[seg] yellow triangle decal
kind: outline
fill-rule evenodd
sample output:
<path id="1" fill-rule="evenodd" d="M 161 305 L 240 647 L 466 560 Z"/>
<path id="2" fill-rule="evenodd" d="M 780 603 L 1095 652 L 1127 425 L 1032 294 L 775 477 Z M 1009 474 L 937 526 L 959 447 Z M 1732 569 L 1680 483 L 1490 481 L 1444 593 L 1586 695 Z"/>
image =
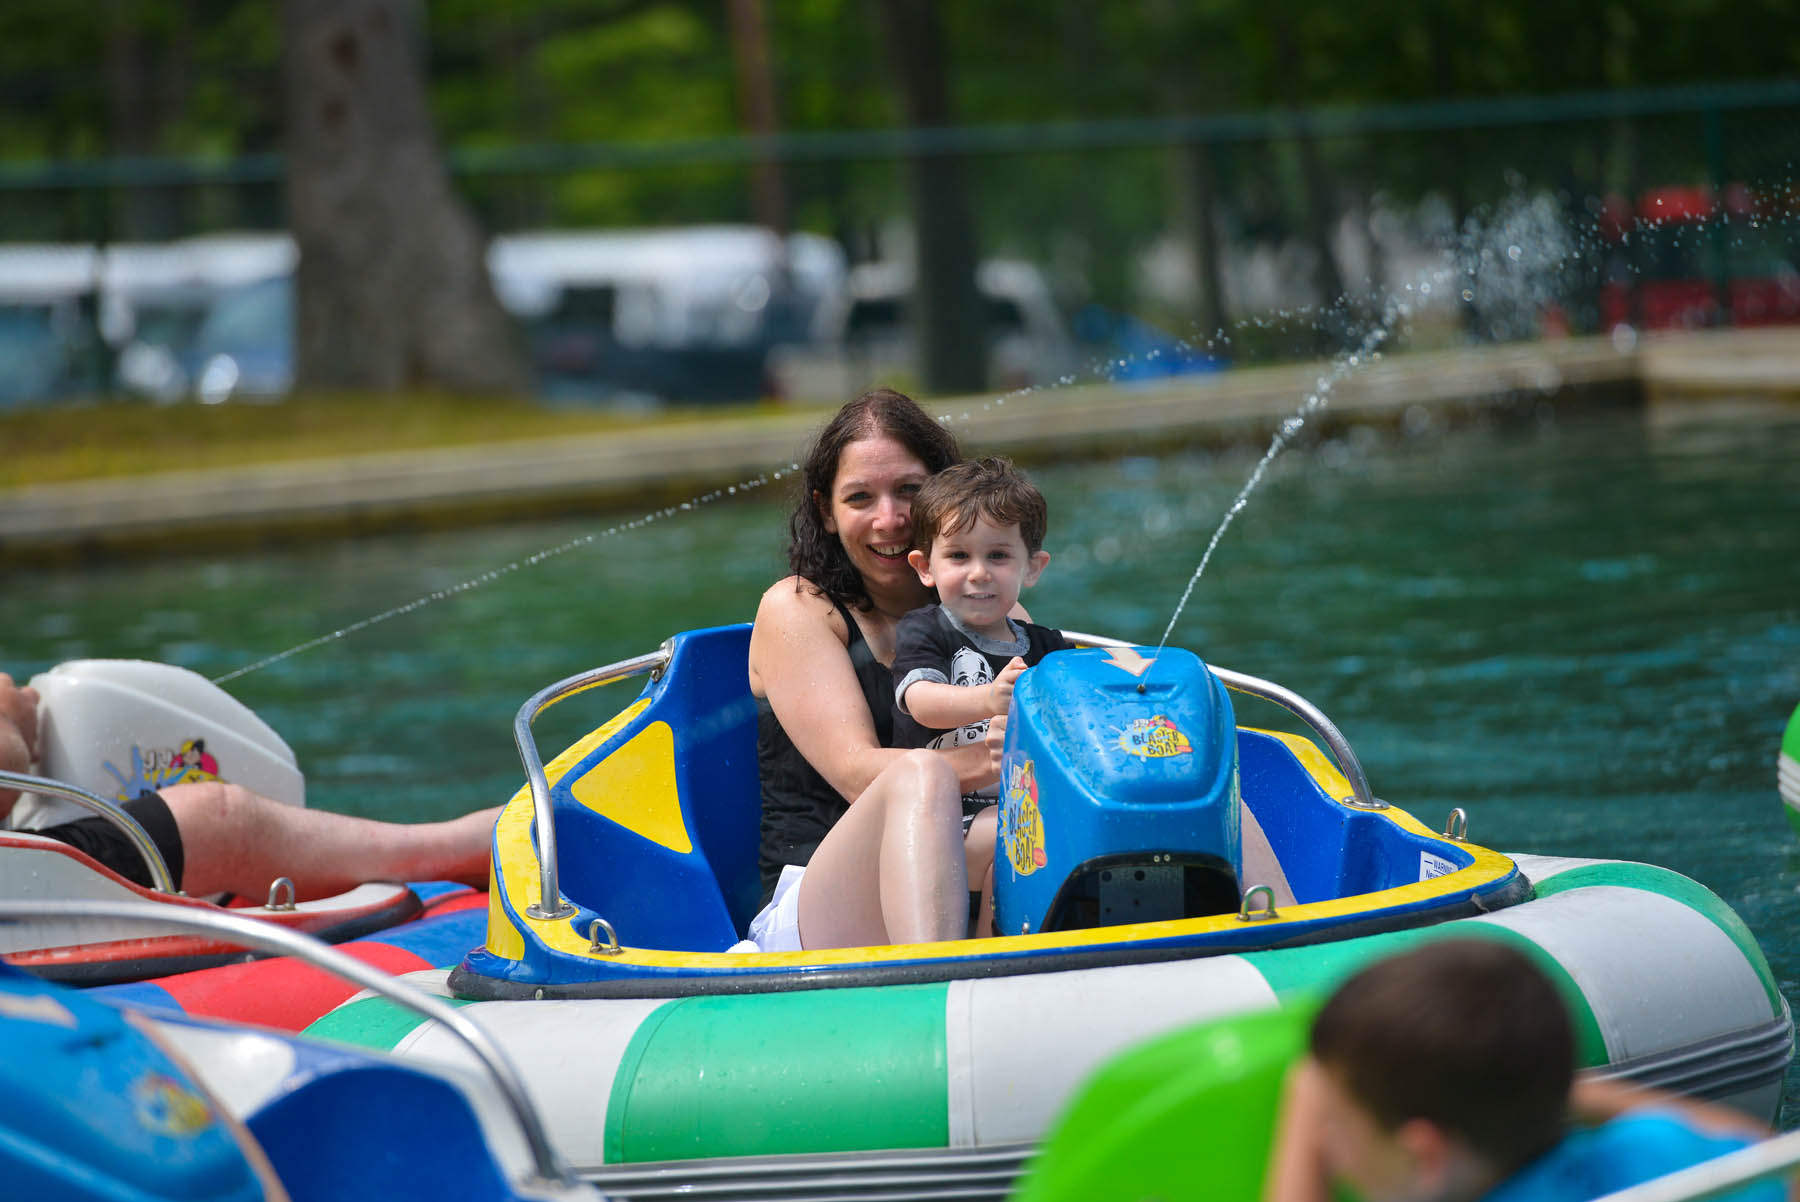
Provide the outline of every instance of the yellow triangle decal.
<path id="1" fill-rule="evenodd" d="M 675 774 L 673 729 L 665 722 L 653 722 L 570 785 L 574 798 L 595 812 L 649 840 L 684 855 L 692 852 L 693 847 L 682 816 Z"/>

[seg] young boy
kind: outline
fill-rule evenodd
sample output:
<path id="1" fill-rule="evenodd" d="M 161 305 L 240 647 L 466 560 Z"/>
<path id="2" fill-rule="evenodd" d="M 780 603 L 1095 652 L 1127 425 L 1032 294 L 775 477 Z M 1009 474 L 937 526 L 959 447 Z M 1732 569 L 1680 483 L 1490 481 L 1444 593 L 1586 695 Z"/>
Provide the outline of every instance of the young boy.
<path id="1" fill-rule="evenodd" d="M 893 672 L 896 684 L 895 745 L 903 747 L 953 747 L 983 741 L 992 717 L 1006 714 L 1017 676 L 1050 652 L 1069 646 L 1058 631 L 1009 617 L 1023 588 L 1035 583 L 1050 557 L 1042 548 L 1048 509 L 1042 494 L 1005 459 L 989 458 L 954 465 L 928 479 L 911 504 L 914 546 L 908 558 L 924 585 L 937 589 L 941 602 L 907 613 L 898 624 Z M 995 785 L 964 798 L 964 830 L 998 794 Z"/>
<path id="2" fill-rule="evenodd" d="M 1437 940 L 1369 966 L 1345 983 L 1320 1011 L 1313 1026 L 1310 1054 L 1290 1075 L 1265 1195 L 1271 1202 L 1326 1202 L 1334 1182 L 1348 1186 L 1366 1202 L 1434 1200 L 1467 1202 L 1583 1202 L 1744 1147 L 1769 1133 L 1735 1111 L 1662 1093 L 1598 1080 L 1573 1081 L 1574 1040 L 1566 1009 L 1552 985 L 1524 954 L 1493 939 Z M 1732 1193 L 1737 1202 L 1776 1202 L 1785 1196 L 1780 1182 L 1766 1182 Z"/>

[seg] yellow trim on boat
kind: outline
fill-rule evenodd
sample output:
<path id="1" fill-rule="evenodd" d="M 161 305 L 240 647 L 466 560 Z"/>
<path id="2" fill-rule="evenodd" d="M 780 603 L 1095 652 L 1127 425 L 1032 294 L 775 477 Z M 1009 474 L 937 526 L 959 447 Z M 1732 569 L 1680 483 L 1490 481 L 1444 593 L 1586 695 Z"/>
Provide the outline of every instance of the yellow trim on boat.
<path id="1" fill-rule="evenodd" d="M 1283 743 L 1327 796 L 1336 800 L 1352 795 L 1353 790 L 1348 780 L 1337 766 L 1311 740 L 1296 734 L 1250 727 L 1240 729 L 1272 738 Z"/>
<path id="2" fill-rule="evenodd" d="M 1302 736 L 1283 732 L 1253 728 L 1242 728 L 1277 739 L 1287 747 L 1327 796 L 1339 800 L 1353 795 L 1354 791 L 1348 780 L 1333 762 L 1310 740 Z M 1406 830 L 1438 840 L 1447 840 L 1443 832 L 1431 829 L 1407 811 L 1390 805 L 1386 810 L 1377 811 Z M 1456 840 L 1458 846 L 1471 853 L 1484 850 L 1472 844 Z M 1510 865 L 1512 861 L 1498 857 Z"/>
<path id="3" fill-rule="evenodd" d="M 484 943 L 486 950 L 495 955 L 510 960 L 522 960 L 526 951 L 526 943 L 523 935 L 511 920 L 501 899 L 501 891 L 490 881 L 486 935 Z"/>
<path id="4" fill-rule="evenodd" d="M 1235 928 L 1239 923 L 1236 913 L 1078 930 L 933 943 L 787 952 L 707 953 L 628 947 L 607 957 L 609 963 L 668 969 L 733 967 L 766 969 L 861 966 L 869 963 L 1062 950 L 1196 936 Z M 1277 918 L 1258 923 L 1262 928 L 1349 917 L 1361 912 L 1424 903 L 1502 879 L 1516 870 L 1510 858 L 1474 844 L 1456 844 L 1474 860 L 1468 867 L 1415 883 L 1371 893 L 1286 907 Z M 549 949 L 573 956 L 590 957 L 590 944 L 565 921 L 530 919 L 525 908 L 537 899 L 538 873 L 529 870 L 507 874 L 505 894 L 513 919 L 528 925 Z M 529 790 L 520 791 L 502 814 L 496 835 L 496 851 L 506 864 L 536 865 L 530 841 L 531 805 Z M 1328 797 L 1341 798 L 1352 794 L 1348 781 L 1315 744 L 1299 735 L 1257 730 L 1284 743 Z M 640 712 L 647 700 L 623 713 L 553 762 L 564 770 Z M 1401 808 L 1391 806 L 1381 811 L 1363 811 L 1435 840 L 1445 840 Z"/>
<path id="5" fill-rule="evenodd" d="M 568 923 L 551 920 L 530 920 L 525 908 L 538 901 L 541 890 L 540 874 L 522 869 L 490 884 L 487 950 L 506 959 L 520 959 L 526 948 L 518 923 L 534 924 L 541 931 L 559 927 L 567 933 Z M 528 782 L 508 801 L 497 820 L 494 837 L 494 865 L 536 866 L 537 861 L 532 836 L 536 811 Z M 554 757 L 545 766 L 546 781 L 553 786 L 583 759 L 604 744 L 649 707 L 649 697 L 637 701 Z M 585 953 L 588 944 L 579 945 Z"/>

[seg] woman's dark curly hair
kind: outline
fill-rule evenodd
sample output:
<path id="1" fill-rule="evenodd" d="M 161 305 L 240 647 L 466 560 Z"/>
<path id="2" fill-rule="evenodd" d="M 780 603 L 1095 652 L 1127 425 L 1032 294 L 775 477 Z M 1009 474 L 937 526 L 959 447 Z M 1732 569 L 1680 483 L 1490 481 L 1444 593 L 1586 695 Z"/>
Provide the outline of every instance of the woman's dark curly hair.
<path id="1" fill-rule="evenodd" d="M 842 453 L 850 444 L 871 436 L 885 435 L 902 444 L 934 474 L 962 458 L 954 436 L 904 394 L 886 388 L 869 391 L 844 405 L 819 434 L 804 461 L 797 495 L 789 520 L 788 562 L 790 570 L 836 602 L 866 610 L 872 603 L 860 574 L 854 567 L 839 537 L 826 529 L 819 499 L 830 497 Z"/>

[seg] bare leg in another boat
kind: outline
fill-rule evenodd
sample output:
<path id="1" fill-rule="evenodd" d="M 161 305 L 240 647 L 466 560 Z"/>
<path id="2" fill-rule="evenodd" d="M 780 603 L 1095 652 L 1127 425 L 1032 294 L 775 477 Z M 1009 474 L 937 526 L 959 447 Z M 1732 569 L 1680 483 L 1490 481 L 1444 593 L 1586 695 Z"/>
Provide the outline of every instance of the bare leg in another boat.
<path id="1" fill-rule="evenodd" d="M 499 811 L 496 807 L 440 823 L 394 824 L 276 803 L 238 785 L 210 782 L 167 786 L 159 791 L 176 823 L 185 864 L 179 887 L 195 897 L 228 892 L 250 897 L 263 897 L 276 877 L 292 879 L 299 900 L 332 895 L 369 881 L 453 880 L 484 888 L 488 881 L 490 837 Z M 36 759 L 39 697 L 35 690 L 18 687 L 10 676 L 0 672 L 0 769 L 28 773 Z M 0 789 L 0 819 L 8 815 L 19 794 L 15 789 Z"/>
<path id="2" fill-rule="evenodd" d="M 368 881 L 453 880 L 483 888 L 488 881 L 490 838 L 499 810 L 488 809 L 443 822 L 412 824 L 389 823 L 273 802 L 237 785 L 212 782 L 169 786 L 160 790 L 181 834 L 185 866 L 181 888 L 195 896 L 226 892 L 260 898 L 278 876 L 293 880 L 299 900 L 329 896 Z"/>

